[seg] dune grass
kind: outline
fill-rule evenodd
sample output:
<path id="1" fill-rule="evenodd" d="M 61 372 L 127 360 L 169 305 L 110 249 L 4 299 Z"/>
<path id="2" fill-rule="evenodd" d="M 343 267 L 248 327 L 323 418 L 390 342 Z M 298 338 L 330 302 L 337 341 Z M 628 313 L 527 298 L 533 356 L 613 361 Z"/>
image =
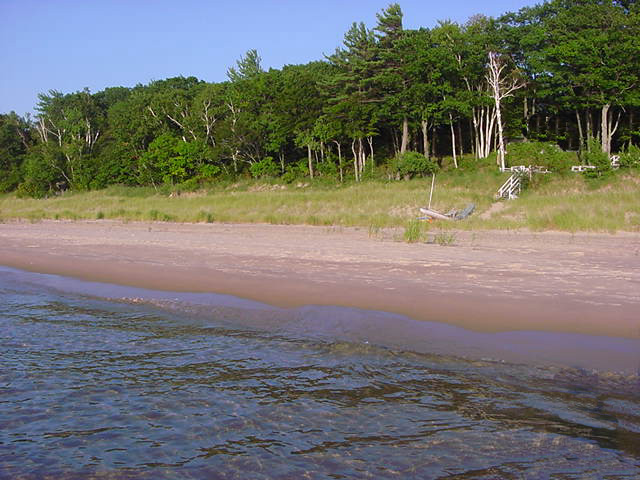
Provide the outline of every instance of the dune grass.
<path id="1" fill-rule="evenodd" d="M 45 219 L 92 220 L 113 219 L 129 221 L 204 222 L 236 222 L 365 227 L 372 236 L 383 228 L 412 226 L 407 242 L 420 237 L 413 221 L 419 214 L 418 207 L 427 205 L 431 181 L 430 177 L 403 181 L 368 180 L 359 184 L 352 183 L 341 185 L 322 183 L 281 185 L 276 183 L 249 181 L 228 185 L 217 185 L 204 190 L 177 195 L 157 192 L 153 189 L 115 186 L 99 191 L 71 193 L 46 199 L 21 199 L 12 194 L 0 196 L 0 220 L 24 219 L 34 221 Z M 517 229 L 603 232 L 640 231 L 640 173 L 636 171 L 620 171 L 602 180 L 585 179 L 579 174 L 538 176 L 519 198 L 496 205 L 493 196 L 507 175 L 491 169 L 448 170 L 437 175 L 432 208 L 442 211 L 463 207 L 470 202 L 476 203 L 476 213 L 464 221 L 442 224 L 443 228 L 468 229 Z"/>

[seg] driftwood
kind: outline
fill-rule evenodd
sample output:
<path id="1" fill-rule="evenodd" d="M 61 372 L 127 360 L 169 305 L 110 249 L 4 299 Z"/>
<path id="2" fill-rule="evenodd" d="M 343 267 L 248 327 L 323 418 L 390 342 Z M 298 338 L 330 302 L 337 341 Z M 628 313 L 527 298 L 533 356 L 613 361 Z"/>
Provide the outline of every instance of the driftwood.
<path id="1" fill-rule="evenodd" d="M 427 217 L 435 219 L 446 220 L 452 220 L 452 217 L 445 214 L 442 214 L 433 210 L 426 208 L 420 208 L 420 212 L 426 215 Z"/>
<path id="2" fill-rule="evenodd" d="M 454 209 L 447 213 L 443 214 L 432 209 L 423 207 L 418 210 L 427 217 L 420 217 L 423 218 L 445 220 L 461 220 L 467 217 L 472 214 L 475 209 L 475 203 L 469 203 L 463 210 L 459 211 Z"/>

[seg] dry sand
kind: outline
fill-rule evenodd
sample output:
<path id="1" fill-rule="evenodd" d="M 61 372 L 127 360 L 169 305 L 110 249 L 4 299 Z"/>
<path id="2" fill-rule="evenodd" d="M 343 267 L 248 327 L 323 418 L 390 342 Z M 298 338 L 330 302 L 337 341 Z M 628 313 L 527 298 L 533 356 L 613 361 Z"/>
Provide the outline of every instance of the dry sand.
<path id="1" fill-rule="evenodd" d="M 393 239 L 393 231 L 370 237 L 366 229 L 244 224 L 199 224 L 43 221 L 39 223 L 0 223 L 0 264 L 20 269 L 76 277 L 82 279 L 163 290 L 225 293 L 285 307 L 305 305 L 338 305 L 400 313 L 416 319 L 437 321 L 486 332 L 529 330 L 640 338 L 640 234 L 625 233 L 617 235 L 509 232 L 455 232 L 453 245 L 403 243 Z"/>

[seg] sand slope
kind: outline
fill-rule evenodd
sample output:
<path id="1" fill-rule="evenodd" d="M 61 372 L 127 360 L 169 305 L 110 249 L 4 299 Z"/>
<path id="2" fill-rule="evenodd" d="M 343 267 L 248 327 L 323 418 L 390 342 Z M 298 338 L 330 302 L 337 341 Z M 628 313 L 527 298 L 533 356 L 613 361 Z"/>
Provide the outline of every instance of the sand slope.
<path id="1" fill-rule="evenodd" d="M 505 232 L 455 232 L 453 245 L 407 244 L 394 240 L 392 231 L 371 238 L 366 229 L 235 224 L 199 224 L 43 221 L 39 223 L 0 223 L 0 265 L 47 273 L 55 273 L 85 279 L 164 290 L 226 293 L 286 307 L 310 304 L 351 306 L 405 314 L 413 318 L 445 322 L 481 331 L 540 330 L 640 338 L 640 234 L 597 235 L 589 234 Z"/>

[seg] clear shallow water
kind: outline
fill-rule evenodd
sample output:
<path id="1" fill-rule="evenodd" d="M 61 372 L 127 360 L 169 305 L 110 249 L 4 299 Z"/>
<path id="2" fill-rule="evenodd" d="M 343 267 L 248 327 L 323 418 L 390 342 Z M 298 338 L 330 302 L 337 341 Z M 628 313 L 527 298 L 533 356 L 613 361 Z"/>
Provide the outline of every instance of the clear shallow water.
<path id="1" fill-rule="evenodd" d="M 336 318 L 348 312 L 322 308 L 282 322 L 283 311 L 214 296 L 209 306 L 164 298 L 152 304 L 125 297 L 120 290 L 100 292 L 121 300 L 105 300 L 76 288 L 71 293 L 51 288 L 53 280 L 1 268 L 0 283 L 0 478 L 240 478 L 434 478 L 467 479 L 518 478 L 640 478 L 640 387 L 636 376 L 539 365 L 469 360 L 439 354 L 411 353 L 399 348 L 385 348 L 352 339 Z M 322 320 L 317 334 L 305 331 Z"/>

